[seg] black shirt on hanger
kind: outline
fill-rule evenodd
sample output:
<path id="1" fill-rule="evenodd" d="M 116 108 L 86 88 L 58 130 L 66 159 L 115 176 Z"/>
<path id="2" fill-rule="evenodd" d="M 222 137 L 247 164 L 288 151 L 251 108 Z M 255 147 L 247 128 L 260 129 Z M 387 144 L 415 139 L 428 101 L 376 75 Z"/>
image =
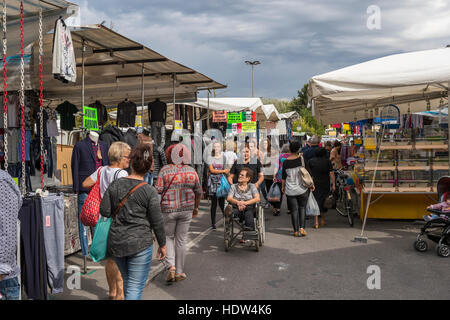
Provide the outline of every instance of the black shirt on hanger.
<path id="1" fill-rule="evenodd" d="M 89 107 L 94 108 L 98 109 L 97 110 L 98 125 L 100 126 L 104 126 L 104 125 L 108 120 L 108 115 L 107 111 L 106 106 L 101 103 L 100 101 L 96 100 L 95 102 L 89 105 Z"/>
<path id="2" fill-rule="evenodd" d="M 60 126 L 62 130 L 71 131 L 75 126 L 75 118 L 74 114 L 78 112 L 78 110 L 76 106 L 67 101 L 65 101 L 65 102 L 59 105 L 56 109 L 56 110 L 61 116 L 61 122 Z"/>
<path id="3" fill-rule="evenodd" d="M 134 102 L 127 100 L 122 101 L 124 102 L 119 103 L 117 113 L 117 120 L 116 125 L 119 127 L 135 127 L 136 121 L 137 110 L 137 106 Z"/>
<path id="4" fill-rule="evenodd" d="M 153 122 L 165 122 L 166 118 L 167 104 L 159 100 L 156 100 L 148 104 L 149 118 L 150 123 Z"/>

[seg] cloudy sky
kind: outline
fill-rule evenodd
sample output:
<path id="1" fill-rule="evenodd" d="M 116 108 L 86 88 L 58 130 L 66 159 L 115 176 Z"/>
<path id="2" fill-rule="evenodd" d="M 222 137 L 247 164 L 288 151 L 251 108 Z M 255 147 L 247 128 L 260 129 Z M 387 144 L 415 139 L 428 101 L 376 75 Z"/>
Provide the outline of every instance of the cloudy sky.
<path id="1" fill-rule="evenodd" d="M 356 0 L 188 0 L 71 0 L 80 6 L 80 19 L 82 24 L 92 24 L 106 21 L 105 25 L 130 38 L 143 44 L 169 58 L 198 71 L 221 83 L 228 85 L 227 89 L 217 91 L 217 97 L 251 97 L 251 67 L 245 64 L 244 60 L 259 60 L 262 64 L 255 68 L 255 96 L 269 98 L 291 99 L 312 76 L 390 54 L 445 47 L 450 41 L 450 1 L 442 0 L 425 1 L 421 0 L 374 0 L 370 1 Z M 371 5 L 380 9 L 378 21 Z"/>

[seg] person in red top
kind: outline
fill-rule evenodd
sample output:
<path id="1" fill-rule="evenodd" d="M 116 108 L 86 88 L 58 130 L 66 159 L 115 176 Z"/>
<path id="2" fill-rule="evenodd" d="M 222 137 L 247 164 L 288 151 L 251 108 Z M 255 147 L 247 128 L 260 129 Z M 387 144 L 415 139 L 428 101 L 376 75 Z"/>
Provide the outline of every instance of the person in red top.
<path id="1" fill-rule="evenodd" d="M 189 164 L 191 163 L 191 157 L 190 152 L 186 146 L 181 143 L 179 143 L 169 147 L 166 151 L 166 155 L 169 164 L 163 167 L 160 172 L 157 179 L 156 188 L 161 197 L 161 208 L 163 215 L 165 225 L 167 252 L 167 256 L 165 262 L 168 268 L 168 274 L 166 279 L 169 283 L 186 279 L 187 275 L 183 272 L 185 262 L 187 235 L 192 218 L 198 216 L 198 209 L 202 194 L 202 190 L 197 173 Z"/>

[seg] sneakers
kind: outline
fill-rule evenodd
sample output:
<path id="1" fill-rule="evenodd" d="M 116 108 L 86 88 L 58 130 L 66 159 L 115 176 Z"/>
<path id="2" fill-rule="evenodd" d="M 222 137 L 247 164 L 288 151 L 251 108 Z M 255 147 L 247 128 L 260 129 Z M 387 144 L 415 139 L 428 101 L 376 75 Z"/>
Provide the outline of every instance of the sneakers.
<path id="1" fill-rule="evenodd" d="M 212 229 L 214 230 L 218 229 L 216 227 L 216 225 L 212 225 Z"/>

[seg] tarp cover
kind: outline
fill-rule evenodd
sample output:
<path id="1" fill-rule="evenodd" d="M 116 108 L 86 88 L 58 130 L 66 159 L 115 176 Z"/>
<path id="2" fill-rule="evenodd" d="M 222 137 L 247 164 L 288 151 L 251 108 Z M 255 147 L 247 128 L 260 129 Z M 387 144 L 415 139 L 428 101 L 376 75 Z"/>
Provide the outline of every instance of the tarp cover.
<path id="1" fill-rule="evenodd" d="M 310 79 L 308 97 L 312 103 L 314 116 L 323 124 L 327 124 L 359 120 L 367 118 L 367 110 L 379 108 L 391 103 L 397 105 L 403 113 L 425 111 L 427 105 L 425 101 L 429 98 L 432 108 L 438 107 L 441 98 L 447 99 L 448 82 L 450 81 L 450 48 L 437 49 L 391 55 L 323 74 L 315 76 Z"/>
<path id="2" fill-rule="evenodd" d="M 43 33 L 45 34 L 53 28 L 57 19 L 61 16 L 65 18 L 77 13 L 78 6 L 63 0 L 48 0 L 44 1 L 34 0 L 23 0 L 24 8 L 24 43 L 25 47 L 37 40 L 39 37 L 39 11 L 42 7 L 43 15 Z M 20 51 L 20 0 L 7 0 L 7 36 L 8 56 L 12 56 L 18 54 Z M 2 14 L 3 6 L 0 2 L 0 14 Z"/>

